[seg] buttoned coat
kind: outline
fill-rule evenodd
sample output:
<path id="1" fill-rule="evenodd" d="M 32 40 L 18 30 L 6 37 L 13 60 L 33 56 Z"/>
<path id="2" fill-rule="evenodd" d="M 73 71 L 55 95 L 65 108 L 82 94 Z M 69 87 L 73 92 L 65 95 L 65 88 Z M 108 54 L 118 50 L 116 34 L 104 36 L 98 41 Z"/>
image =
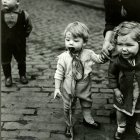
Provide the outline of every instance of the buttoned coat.
<path id="1" fill-rule="evenodd" d="M 134 85 L 133 87 L 134 79 L 138 82 L 139 91 L 140 89 L 140 54 L 139 52 L 135 58 L 135 66 L 133 66 L 126 60 L 120 56 L 119 55 L 115 56 L 114 57 L 110 62 L 108 74 L 109 80 L 109 87 L 113 89 L 118 88 L 119 88 L 122 93 L 124 98 L 123 103 L 124 104 L 119 104 L 116 99 L 114 96 L 114 105 L 118 107 L 118 108 L 123 110 L 132 116 L 134 112 L 133 112 L 134 110 L 136 111 L 140 113 L 140 96 L 138 97 L 136 105 L 134 109 L 133 102 L 133 95 Z"/>

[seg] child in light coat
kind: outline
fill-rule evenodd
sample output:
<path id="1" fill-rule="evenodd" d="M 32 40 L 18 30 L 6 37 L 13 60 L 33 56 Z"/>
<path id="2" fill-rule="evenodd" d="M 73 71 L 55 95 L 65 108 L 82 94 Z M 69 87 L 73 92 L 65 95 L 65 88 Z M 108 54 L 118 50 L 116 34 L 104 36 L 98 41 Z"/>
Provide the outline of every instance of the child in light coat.
<path id="1" fill-rule="evenodd" d="M 66 121 L 67 126 L 66 129 L 66 136 L 71 136 L 70 131 L 69 111 L 71 106 L 74 108 L 76 101 L 77 98 L 79 98 L 82 109 L 82 113 L 84 118 L 83 123 L 87 126 L 94 128 L 99 128 L 100 124 L 96 121 L 93 118 L 91 114 L 92 101 L 91 94 L 91 79 L 90 75 L 94 67 L 95 62 L 96 63 L 105 63 L 106 59 L 104 55 L 103 54 L 99 55 L 95 54 L 95 52 L 89 49 L 85 49 L 89 36 L 89 30 L 86 25 L 80 22 L 76 21 L 77 22 L 70 23 L 66 28 L 64 33 L 65 37 L 65 46 L 67 50 L 58 56 L 57 69 L 54 77 L 55 79 L 55 87 L 54 98 L 57 96 L 62 96 L 62 97 L 64 104 L 64 114 Z M 63 88 L 62 90 L 60 89 L 61 85 L 62 84 L 63 84 Z M 71 101 L 72 98 L 72 103 Z"/>

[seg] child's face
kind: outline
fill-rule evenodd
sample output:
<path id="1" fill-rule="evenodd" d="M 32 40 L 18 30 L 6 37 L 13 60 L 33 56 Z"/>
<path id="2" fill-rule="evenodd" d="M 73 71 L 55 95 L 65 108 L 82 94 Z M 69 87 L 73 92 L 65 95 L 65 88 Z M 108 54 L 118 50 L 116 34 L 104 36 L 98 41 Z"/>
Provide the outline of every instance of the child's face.
<path id="1" fill-rule="evenodd" d="M 79 37 L 74 38 L 72 34 L 70 34 L 72 33 L 68 31 L 67 33 L 66 31 L 65 40 L 65 44 L 66 48 L 71 49 L 73 49 L 73 52 L 76 52 L 82 49 L 83 47 L 84 45 L 85 47 L 86 43 L 85 44 L 83 38 Z"/>
<path id="2" fill-rule="evenodd" d="M 116 48 L 119 54 L 121 54 L 124 59 L 131 59 L 132 58 L 138 53 L 139 49 L 139 45 L 137 41 L 136 41 L 132 38 L 132 34 L 127 34 L 129 35 L 122 36 L 118 36 Z"/>
<path id="3" fill-rule="evenodd" d="M 9 10 L 11 10 L 15 8 L 19 3 L 17 0 L 2 0 L 2 4 L 4 9 Z"/>

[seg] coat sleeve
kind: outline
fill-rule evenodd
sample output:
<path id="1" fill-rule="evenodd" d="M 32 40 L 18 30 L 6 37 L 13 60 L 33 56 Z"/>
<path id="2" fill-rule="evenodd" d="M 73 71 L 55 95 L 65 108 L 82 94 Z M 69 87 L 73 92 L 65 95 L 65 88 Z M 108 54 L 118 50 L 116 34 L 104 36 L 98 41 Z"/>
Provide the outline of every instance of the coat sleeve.
<path id="1" fill-rule="evenodd" d="M 26 36 L 27 38 L 30 34 L 32 30 L 32 25 L 31 20 L 29 14 L 25 11 L 24 10 L 25 16 L 25 28 Z"/>
<path id="2" fill-rule="evenodd" d="M 114 61 L 116 60 L 111 60 L 109 66 L 108 72 L 109 84 L 109 88 L 113 88 L 112 89 L 120 87 L 119 86 L 119 81 L 118 83 L 119 79 L 119 74 L 120 70 L 118 64 Z"/>
<path id="3" fill-rule="evenodd" d="M 64 59 L 62 55 L 59 55 L 58 58 L 57 67 L 54 77 L 56 79 L 63 80 L 65 73 L 65 64 Z"/>
<path id="4" fill-rule="evenodd" d="M 91 49 L 90 54 L 91 58 L 93 62 L 97 63 L 102 64 L 108 61 L 108 59 L 103 53 L 97 54 L 93 51 Z"/>
<path id="5" fill-rule="evenodd" d="M 105 37 L 106 32 L 110 30 L 112 31 L 114 28 L 115 27 L 120 23 L 122 22 L 121 19 L 122 21 L 121 12 L 121 2 L 120 2 L 117 0 L 104 0 L 105 12 L 105 26 L 104 33 L 103 33 Z"/>

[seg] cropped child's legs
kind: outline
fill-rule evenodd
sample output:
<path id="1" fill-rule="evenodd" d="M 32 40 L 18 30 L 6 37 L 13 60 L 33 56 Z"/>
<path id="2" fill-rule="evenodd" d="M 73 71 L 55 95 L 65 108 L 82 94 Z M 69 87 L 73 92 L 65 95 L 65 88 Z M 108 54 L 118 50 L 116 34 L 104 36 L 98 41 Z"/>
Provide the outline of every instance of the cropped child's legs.
<path id="1" fill-rule="evenodd" d="M 94 120 L 91 114 L 92 101 L 91 94 L 91 80 L 90 76 L 85 79 L 87 80 L 83 80 L 82 82 L 77 83 L 76 91 L 76 95 L 78 99 L 79 98 L 82 109 L 83 116 L 85 121 L 91 124 L 94 123 Z"/>
<path id="2" fill-rule="evenodd" d="M 4 75 L 6 78 L 11 77 L 11 64 L 9 63 L 5 64 L 2 64 L 3 71 Z"/>
<path id="3" fill-rule="evenodd" d="M 126 114 L 125 114 L 122 112 L 118 110 L 116 111 L 117 119 L 117 125 L 118 125 L 116 133 L 115 131 L 114 139 L 117 140 L 122 140 L 123 139 L 123 135 L 125 131 L 126 127 Z"/>
<path id="4" fill-rule="evenodd" d="M 20 61 L 22 62 L 18 62 L 19 75 L 21 76 L 25 76 L 26 74 L 26 65 L 25 61 Z"/>
<path id="5" fill-rule="evenodd" d="M 22 84 L 27 84 L 28 82 L 27 78 L 26 77 L 26 64 L 25 60 L 23 61 L 18 61 L 18 67 L 19 71 L 20 81 Z"/>
<path id="6" fill-rule="evenodd" d="M 70 116 L 69 112 L 70 114 L 70 109 L 72 109 L 71 112 L 72 110 L 71 114 L 72 112 L 72 118 L 75 111 L 76 104 L 77 98 L 73 98 L 72 101 L 70 97 L 68 94 L 63 94 L 62 96 L 64 108 L 64 115 L 66 124 L 69 126 L 71 125 L 70 122 Z"/>
<path id="7" fill-rule="evenodd" d="M 119 133 L 123 133 L 125 131 L 126 127 L 126 114 L 125 114 L 122 112 L 118 110 L 116 111 L 117 119 L 117 123 L 118 127 L 117 130 Z"/>
<path id="8" fill-rule="evenodd" d="M 6 78 L 10 76 L 11 76 L 11 65 L 10 65 L 12 58 L 12 48 L 11 50 L 12 46 L 10 46 L 10 44 L 5 43 L 7 44 L 3 43 L 1 45 L 1 61 L 4 74 L 4 75 Z"/>
<path id="9" fill-rule="evenodd" d="M 140 138 L 140 113 L 137 113 L 137 117 L 135 129 L 137 134 L 139 135 L 139 140 Z"/>
<path id="10" fill-rule="evenodd" d="M 24 76 L 26 73 L 26 51 L 23 47 L 21 50 L 17 47 L 15 47 L 13 53 L 14 56 L 18 64 L 19 74 L 20 76 Z"/>
<path id="11" fill-rule="evenodd" d="M 28 82 L 27 78 L 26 77 L 26 50 L 25 49 L 19 50 L 17 49 L 19 48 L 15 48 L 14 52 L 14 56 L 18 64 L 19 74 L 21 83 L 23 84 L 27 84 Z"/>
<path id="12" fill-rule="evenodd" d="M 77 98 L 71 98 L 71 96 L 65 92 L 62 94 L 62 96 L 64 107 L 64 113 L 65 121 L 66 125 L 65 134 L 67 137 L 71 137 L 72 135 L 70 129 L 72 127 L 73 127 L 75 122 L 74 119 L 73 115 L 75 111 L 75 109 Z M 70 116 L 70 114 L 71 115 L 71 119 Z M 71 110 L 71 114 L 70 113 Z"/>
<path id="13" fill-rule="evenodd" d="M 80 103 L 82 108 L 82 113 L 85 120 L 85 121 L 90 123 L 91 121 L 91 123 L 95 121 L 94 120 L 91 114 L 91 112 L 92 102 L 88 101 L 87 101 L 80 99 Z"/>
<path id="14" fill-rule="evenodd" d="M 9 63 L 7 64 L 2 64 L 3 71 L 5 78 L 5 86 L 8 87 L 12 86 L 12 81 L 11 68 L 11 64 Z"/>
<path id="15" fill-rule="evenodd" d="M 80 99 L 80 103 L 82 108 L 83 118 L 84 118 L 83 121 L 84 125 L 88 126 L 89 127 L 96 128 L 96 129 L 100 127 L 100 123 L 96 121 L 93 119 L 91 111 L 92 103 L 91 101 L 88 101 Z"/>
<path id="16" fill-rule="evenodd" d="M 5 77 L 5 86 L 9 87 L 12 86 L 12 80 L 11 69 L 11 65 L 12 53 L 11 46 L 4 44 L 2 44 L 1 55 L 1 59 L 3 72 Z"/>

